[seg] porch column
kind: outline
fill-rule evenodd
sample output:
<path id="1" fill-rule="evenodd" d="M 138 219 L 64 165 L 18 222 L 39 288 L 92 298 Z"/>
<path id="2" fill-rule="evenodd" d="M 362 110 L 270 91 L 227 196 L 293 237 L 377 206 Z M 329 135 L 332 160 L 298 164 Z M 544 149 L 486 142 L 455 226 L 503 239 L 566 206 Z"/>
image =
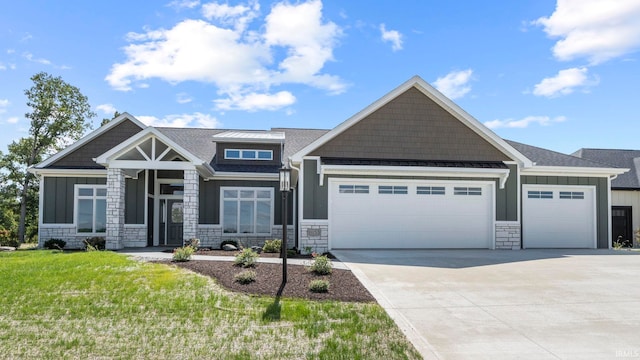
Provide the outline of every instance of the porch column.
<path id="1" fill-rule="evenodd" d="M 106 248 L 114 250 L 124 248 L 124 241 L 125 203 L 125 177 L 123 169 L 115 168 L 109 168 L 107 172 L 107 186 L 106 231 Z"/>
<path id="2" fill-rule="evenodd" d="M 184 170 L 184 182 L 183 205 L 183 241 L 185 241 L 197 237 L 197 228 L 199 221 L 199 176 L 196 170 Z"/>

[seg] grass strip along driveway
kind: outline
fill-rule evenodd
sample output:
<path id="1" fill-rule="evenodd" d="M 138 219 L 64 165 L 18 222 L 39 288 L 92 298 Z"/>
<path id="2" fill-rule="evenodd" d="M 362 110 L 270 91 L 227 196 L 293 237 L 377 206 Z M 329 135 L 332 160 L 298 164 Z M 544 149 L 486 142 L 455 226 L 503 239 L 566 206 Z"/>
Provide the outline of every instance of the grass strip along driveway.
<path id="1" fill-rule="evenodd" d="M 0 254 L 0 358 L 70 359 L 74 358 L 163 359 L 202 359 L 206 358 L 235 359 L 375 359 L 412 359 L 420 356 L 379 305 L 372 303 L 346 303 L 331 301 L 321 302 L 284 298 L 277 302 L 274 297 L 252 296 L 230 292 L 222 288 L 212 279 L 167 265 L 139 262 L 111 252 L 93 252 L 59 253 L 48 251 L 19 251 Z"/>

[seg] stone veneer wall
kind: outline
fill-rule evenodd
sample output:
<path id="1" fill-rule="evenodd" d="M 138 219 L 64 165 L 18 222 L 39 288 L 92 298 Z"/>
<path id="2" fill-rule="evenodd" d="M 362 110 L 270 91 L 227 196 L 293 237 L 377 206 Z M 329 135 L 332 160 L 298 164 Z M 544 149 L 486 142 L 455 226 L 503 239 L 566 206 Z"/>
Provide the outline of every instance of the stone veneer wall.
<path id="1" fill-rule="evenodd" d="M 218 249 L 222 241 L 227 240 L 235 240 L 244 247 L 257 246 L 263 247 L 265 240 L 278 239 L 282 239 L 282 225 L 273 225 L 271 235 L 265 236 L 257 236 L 237 234 L 223 234 L 221 225 L 205 225 L 201 224 L 198 226 L 197 237 L 200 239 L 201 247 L 210 247 L 214 249 Z M 291 248 L 295 246 L 295 231 L 294 226 L 290 225 L 287 230 L 288 237 L 287 239 L 288 247 Z"/>
<path id="2" fill-rule="evenodd" d="M 107 172 L 107 188 L 106 215 L 107 219 L 106 236 L 106 248 L 111 250 L 122 249 L 124 246 L 123 238 L 124 234 L 125 194 L 125 179 L 124 170 L 117 168 L 109 168 Z"/>
<path id="3" fill-rule="evenodd" d="M 80 249 L 84 248 L 83 240 L 92 235 L 76 235 L 76 226 L 71 224 L 60 226 L 62 225 L 48 226 L 44 223 L 39 229 L 39 247 L 42 248 L 45 241 L 55 238 L 63 240 L 66 242 L 65 249 Z"/>
<path id="4" fill-rule="evenodd" d="M 521 226 L 519 222 L 496 222 L 495 231 L 495 249 L 506 249 L 517 250 L 521 249 Z"/>
<path id="5" fill-rule="evenodd" d="M 188 240 L 197 237 L 199 218 L 199 176 L 196 170 L 185 170 L 184 175 L 183 211 L 183 239 Z"/>
<path id="6" fill-rule="evenodd" d="M 125 223 L 124 228 L 123 241 L 124 247 L 147 247 L 147 225 L 126 225 Z"/>
<path id="7" fill-rule="evenodd" d="M 299 247 L 302 253 L 306 252 L 305 248 L 310 247 L 312 252 L 323 253 L 328 251 L 328 221 L 308 220 L 304 220 L 300 222 L 300 228 L 301 232 L 299 240 Z"/>

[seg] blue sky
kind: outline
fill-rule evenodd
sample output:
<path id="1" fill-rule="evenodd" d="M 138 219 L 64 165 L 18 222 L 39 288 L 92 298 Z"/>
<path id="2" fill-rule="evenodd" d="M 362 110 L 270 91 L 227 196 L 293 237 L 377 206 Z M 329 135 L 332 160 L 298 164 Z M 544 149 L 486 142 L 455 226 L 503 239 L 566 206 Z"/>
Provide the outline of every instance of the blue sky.
<path id="1" fill-rule="evenodd" d="M 86 94 L 98 115 L 93 121 L 94 127 L 116 110 L 129 112 L 149 125 L 264 129 L 278 127 L 332 128 L 416 74 L 421 76 L 502 137 L 567 153 L 586 147 L 638 149 L 640 84 L 640 0 L 433 1 L 429 0 L 377 1 L 246 1 L 212 2 L 193 0 L 141 1 L 100 0 L 34 1 L 7 1 L 0 12 L 0 150 L 13 140 L 28 134 L 24 90 L 31 86 L 30 77 L 41 70 L 63 78 Z"/>

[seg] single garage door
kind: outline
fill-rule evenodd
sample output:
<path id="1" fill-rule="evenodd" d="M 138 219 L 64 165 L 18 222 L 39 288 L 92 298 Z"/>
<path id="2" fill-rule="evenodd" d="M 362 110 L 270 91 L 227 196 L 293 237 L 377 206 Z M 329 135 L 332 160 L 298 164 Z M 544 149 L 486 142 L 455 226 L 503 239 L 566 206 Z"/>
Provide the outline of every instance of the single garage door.
<path id="1" fill-rule="evenodd" d="M 595 188 L 585 186 L 523 185 L 523 247 L 528 248 L 596 248 L 596 240 Z"/>
<path id="2" fill-rule="evenodd" d="M 453 181 L 445 182 L 362 180 L 331 179 L 329 183 L 330 202 L 329 215 L 329 237 L 330 247 L 335 249 L 376 248 L 491 248 L 493 244 L 494 220 L 493 182 Z"/>

